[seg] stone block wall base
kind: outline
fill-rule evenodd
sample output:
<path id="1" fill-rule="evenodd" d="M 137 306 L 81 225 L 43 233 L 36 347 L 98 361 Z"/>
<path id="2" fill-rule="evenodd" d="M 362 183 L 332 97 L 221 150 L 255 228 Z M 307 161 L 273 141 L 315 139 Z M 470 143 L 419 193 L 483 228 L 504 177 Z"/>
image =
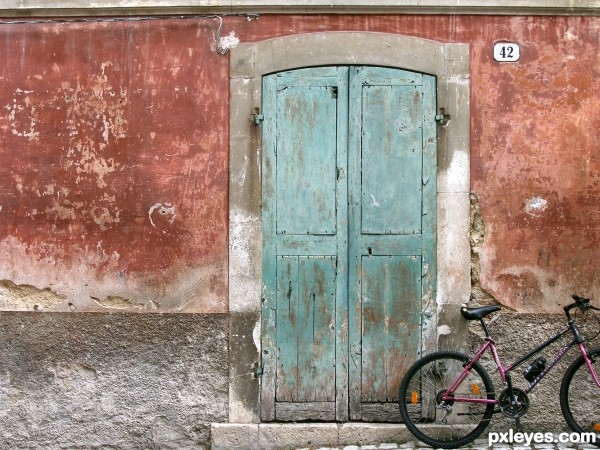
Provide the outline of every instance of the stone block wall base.
<path id="1" fill-rule="evenodd" d="M 333 447 L 351 445 L 365 445 L 380 442 L 406 442 L 414 439 L 403 424 L 345 423 L 268 423 L 256 424 L 212 423 L 211 428 L 211 449 L 216 450 L 274 450 L 307 447 Z"/>

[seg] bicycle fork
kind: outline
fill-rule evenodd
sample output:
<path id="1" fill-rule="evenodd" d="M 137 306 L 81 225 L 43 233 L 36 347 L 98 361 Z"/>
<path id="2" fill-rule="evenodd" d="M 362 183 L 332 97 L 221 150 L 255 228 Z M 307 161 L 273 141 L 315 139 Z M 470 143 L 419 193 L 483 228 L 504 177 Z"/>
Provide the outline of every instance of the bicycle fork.
<path id="1" fill-rule="evenodd" d="M 587 368 L 595 384 L 600 388 L 600 376 L 596 372 L 592 364 L 596 361 L 589 357 L 586 347 L 583 343 L 579 343 L 579 348 Z"/>

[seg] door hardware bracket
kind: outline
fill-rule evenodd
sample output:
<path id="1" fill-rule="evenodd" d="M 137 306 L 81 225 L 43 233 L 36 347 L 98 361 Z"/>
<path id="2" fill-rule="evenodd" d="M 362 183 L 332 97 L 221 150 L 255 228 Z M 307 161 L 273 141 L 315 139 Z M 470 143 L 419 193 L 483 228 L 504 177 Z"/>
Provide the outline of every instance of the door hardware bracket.
<path id="1" fill-rule="evenodd" d="M 259 124 L 264 121 L 264 115 L 259 113 L 259 109 L 257 107 L 256 109 L 256 113 L 251 115 L 252 120 L 255 126 L 261 125 Z"/>
<path id="2" fill-rule="evenodd" d="M 450 119 L 450 115 L 449 114 L 445 114 L 445 110 L 444 108 L 440 108 L 440 114 L 437 114 L 435 117 L 436 123 L 437 121 L 440 125 L 444 125 L 448 123 Z"/>

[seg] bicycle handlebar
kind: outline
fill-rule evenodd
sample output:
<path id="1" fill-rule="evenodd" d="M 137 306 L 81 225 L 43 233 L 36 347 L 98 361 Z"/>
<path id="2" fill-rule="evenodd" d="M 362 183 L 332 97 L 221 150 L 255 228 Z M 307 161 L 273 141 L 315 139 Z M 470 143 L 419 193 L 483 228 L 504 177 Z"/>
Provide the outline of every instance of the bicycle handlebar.
<path id="1" fill-rule="evenodd" d="M 568 318 L 570 319 L 569 311 L 575 308 L 580 308 L 584 311 L 591 309 L 600 311 L 600 309 L 595 307 L 590 304 L 590 299 L 579 296 L 576 294 L 572 294 L 572 297 L 575 301 L 575 303 L 568 305 L 563 308 Z"/>
<path id="2" fill-rule="evenodd" d="M 586 304 L 590 302 L 590 299 L 578 296 L 577 294 L 572 294 L 572 298 L 575 300 L 578 305 L 582 304 Z"/>

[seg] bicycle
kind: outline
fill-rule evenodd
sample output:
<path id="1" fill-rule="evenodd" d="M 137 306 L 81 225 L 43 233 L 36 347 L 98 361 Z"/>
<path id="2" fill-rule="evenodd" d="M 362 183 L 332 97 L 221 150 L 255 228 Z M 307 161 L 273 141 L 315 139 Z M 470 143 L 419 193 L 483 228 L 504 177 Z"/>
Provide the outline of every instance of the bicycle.
<path id="1" fill-rule="evenodd" d="M 567 328 L 529 352 L 508 366 L 504 366 L 499 358 L 495 343 L 484 320 L 486 316 L 501 309 L 498 305 L 473 308 L 461 307 L 461 314 L 469 321 L 479 320 L 486 338 L 473 357 L 457 352 L 435 352 L 421 358 L 409 368 L 400 386 L 399 399 L 400 412 L 405 425 L 416 438 L 429 445 L 441 448 L 458 448 L 476 439 L 489 424 L 493 415 L 499 412 L 516 421 L 517 432 L 522 430 L 520 420 L 527 412 L 529 405 L 528 394 L 572 347 L 578 347 L 581 354 L 568 368 L 563 377 L 560 389 L 560 403 L 563 416 L 572 430 L 579 433 L 596 433 L 595 445 L 600 447 L 600 378 L 598 374 L 600 365 L 600 347 L 590 351 L 585 346 L 584 338 L 570 312 L 575 309 L 587 314 L 591 310 L 600 310 L 590 304 L 590 300 L 573 294 L 575 302 L 563 308 L 567 318 Z M 574 339 L 563 346 L 547 366 L 544 358 L 538 358 L 527 367 L 523 374 L 529 385 L 523 389 L 514 387 L 511 372 L 545 348 L 571 332 Z M 497 367 L 503 388 L 497 397 L 491 378 L 479 361 L 488 349 Z"/>

